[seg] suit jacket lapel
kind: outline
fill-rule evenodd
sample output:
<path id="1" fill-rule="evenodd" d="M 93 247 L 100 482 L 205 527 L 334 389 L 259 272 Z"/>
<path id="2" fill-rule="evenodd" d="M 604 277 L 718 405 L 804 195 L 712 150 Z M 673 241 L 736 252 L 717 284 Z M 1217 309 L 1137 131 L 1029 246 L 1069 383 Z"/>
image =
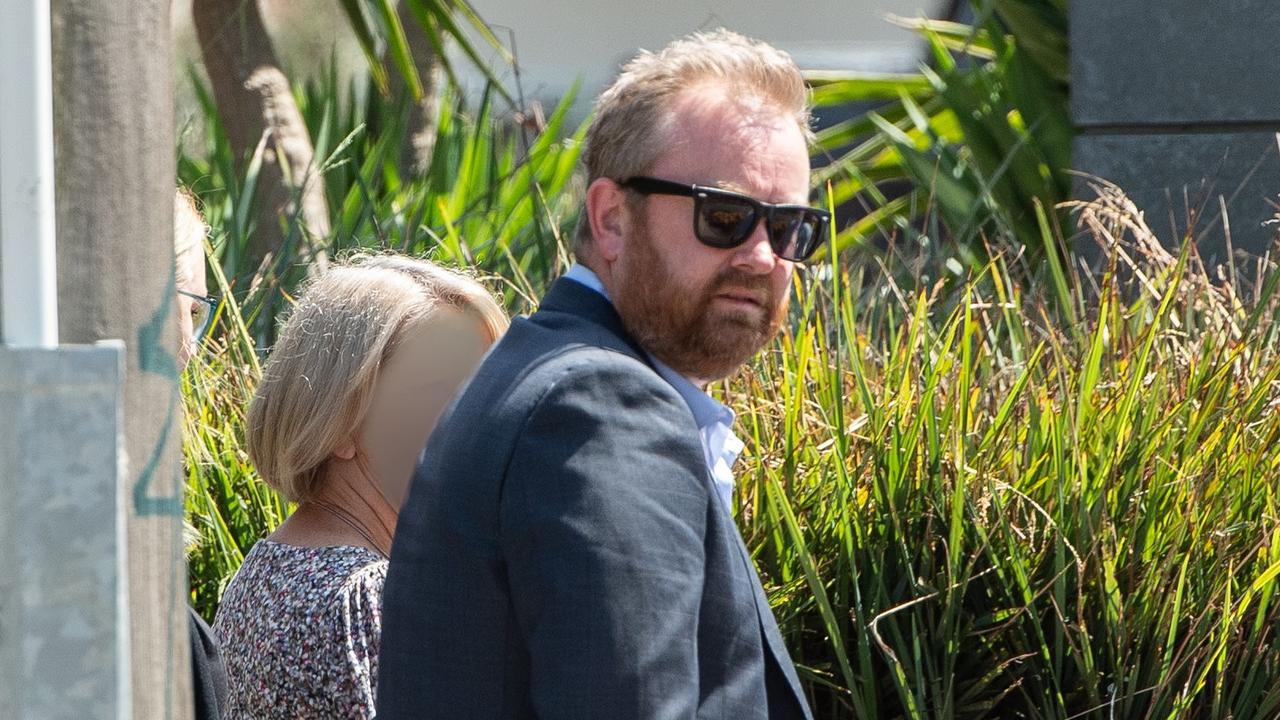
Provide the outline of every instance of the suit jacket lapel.
<path id="1" fill-rule="evenodd" d="M 720 498 L 718 493 L 713 493 L 719 505 L 728 518 L 739 555 L 753 583 L 753 592 L 758 621 L 768 649 L 773 655 L 776 663 L 783 673 L 805 718 L 812 717 L 793 663 L 782 639 L 776 620 L 749 552 L 731 513 Z"/>

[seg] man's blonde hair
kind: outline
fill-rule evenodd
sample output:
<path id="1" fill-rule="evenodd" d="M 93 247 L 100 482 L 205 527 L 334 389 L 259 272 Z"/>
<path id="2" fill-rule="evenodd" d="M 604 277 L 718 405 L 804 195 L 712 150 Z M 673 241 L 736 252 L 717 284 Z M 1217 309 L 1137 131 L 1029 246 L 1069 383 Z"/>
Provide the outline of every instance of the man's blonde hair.
<path id="1" fill-rule="evenodd" d="M 757 100 L 793 117 L 808 141 L 812 140 L 808 88 L 800 71 L 790 55 L 766 43 L 723 29 L 699 32 L 674 41 L 658 53 L 643 51 L 625 65 L 619 77 L 597 100 L 594 116 L 587 131 L 584 155 L 588 184 L 600 178 L 620 180 L 647 172 L 669 144 L 668 131 L 672 102 L 681 92 L 707 83 L 731 89 L 738 96 Z M 576 230 L 574 248 L 580 259 L 591 243 L 591 227 L 584 208 Z"/>
<path id="2" fill-rule="evenodd" d="M 492 296 L 473 279 L 425 261 L 389 255 L 360 257 L 326 271 L 305 288 L 284 326 L 263 371 L 263 376 L 248 410 L 247 448 L 262 480 L 289 500 L 301 503 L 315 494 L 323 465 L 338 448 L 353 439 L 369 408 L 380 369 L 395 352 L 409 328 L 444 307 L 470 314 L 483 328 L 491 344 L 505 331 L 509 320 Z"/>

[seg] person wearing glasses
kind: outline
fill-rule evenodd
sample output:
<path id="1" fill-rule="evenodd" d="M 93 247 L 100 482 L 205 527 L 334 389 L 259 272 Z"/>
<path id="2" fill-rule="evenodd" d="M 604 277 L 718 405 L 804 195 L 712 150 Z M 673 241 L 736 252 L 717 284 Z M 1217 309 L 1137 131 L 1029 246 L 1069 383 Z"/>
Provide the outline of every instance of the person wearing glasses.
<path id="1" fill-rule="evenodd" d="M 187 191 L 179 189 L 175 196 L 174 234 L 175 242 L 175 259 L 179 330 L 180 335 L 179 366 L 184 368 L 195 355 L 209 328 L 219 300 L 207 294 L 204 243 L 209 228 L 197 208 L 193 197 Z"/>
<path id="2" fill-rule="evenodd" d="M 381 616 L 381 592 L 391 540 L 413 469 L 435 420 L 507 325 L 506 315 L 486 290 L 472 279 L 422 260 L 385 254 L 332 265 L 303 289 L 268 357 L 248 413 L 247 450 L 262 480 L 297 508 L 271 535 L 253 545 L 222 596 L 213 629 L 221 644 L 230 690 L 223 720 L 286 718 L 290 720 L 373 717 Z"/>
<path id="3" fill-rule="evenodd" d="M 174 227 L 175 279 L 177 288 L 179 347 L 179 367 L 185 369 L 197 352 L 209 328 L 218 300 L 207 295 L 204 241 L 208 234 L 208 226 L 199 211 L 192 195 L 184 189 L 178 189 L 174 199 Z M 228 694 L 227 678 L 219 644 L 204 619 L 188 605 L 188 622 L 192 661 L 194 720 L 219 720 Z"/>
<path id="4" fill-rule="evenodd" d="M 811 718 L 811 711 L 732 513 L 733 464 L 744 445 L 733 433 L 734 412 L 705 393 L 706 384 L 730 375 L 775 337 L 786 315 L 792 273 L 827 237 L 829 214 L 807 204 L 810 188 L 808 94 L 792 58 L 767 44 L 722 30 L 679 39 L 660 52 L 637 55 L 598 100 L 584 150 L 588 187 L 574 247 L 579 263 L 550 288 L 536 314 L 514 322 L 431 436 L 399 520 L 386 583 L 377 707 L 379 718 L 492 719 Z"/>

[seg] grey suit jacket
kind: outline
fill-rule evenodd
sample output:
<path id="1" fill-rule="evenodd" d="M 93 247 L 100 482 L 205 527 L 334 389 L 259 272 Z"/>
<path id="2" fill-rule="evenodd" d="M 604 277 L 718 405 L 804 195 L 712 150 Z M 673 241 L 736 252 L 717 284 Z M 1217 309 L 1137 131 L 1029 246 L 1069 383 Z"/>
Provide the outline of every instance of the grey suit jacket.
<path id="1" fill-rule="evenodd" d="M 442 419 L 428 444 L 398 522 L 385 589 L 377 704 L 380 719 L 687 719 L 811 718 L 810 712 L 746 548 L 708 473 L 696 426 L 688 407 L 628 337 L 611 305 L 596 292 L 564 278 L 554 285 L 536 315 L 516 320 Z"/>

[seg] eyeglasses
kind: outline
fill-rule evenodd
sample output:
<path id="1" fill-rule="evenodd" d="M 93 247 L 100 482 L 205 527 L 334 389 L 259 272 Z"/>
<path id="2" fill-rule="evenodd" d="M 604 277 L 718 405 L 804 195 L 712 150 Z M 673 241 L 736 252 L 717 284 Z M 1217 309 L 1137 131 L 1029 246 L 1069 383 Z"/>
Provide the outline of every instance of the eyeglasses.
<path id="1" fill-rule="evenodd" d="M 827 211 L 803 205 L 765 203 L 746 195 L 717 188 L 641 176 L 635 176 L 619 182 L 622 186 L 644 195 L 670 195 L 694 198 L 694 234 L 701 243 L 710 247 L 728 249 L 740 246 L 749 238 L 760 221 L 764 220 L 770 245 L 775 255 L 784 260 L 802 262 L 807 259 L 824 239 L 831 215 Z"/>
<path id="2" fill-rule="evenodd" d="M 190 298 L 195 301 L 191 309 L 192 315 L 193 337 L 194 342 L 198 343 L 202 341 L 210 328 L 215 311 L 220 301 L 216 296 L 203 296 L 180 290 L 177 294 Z"/>

